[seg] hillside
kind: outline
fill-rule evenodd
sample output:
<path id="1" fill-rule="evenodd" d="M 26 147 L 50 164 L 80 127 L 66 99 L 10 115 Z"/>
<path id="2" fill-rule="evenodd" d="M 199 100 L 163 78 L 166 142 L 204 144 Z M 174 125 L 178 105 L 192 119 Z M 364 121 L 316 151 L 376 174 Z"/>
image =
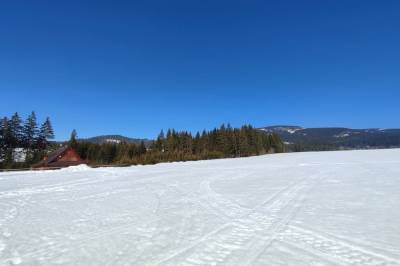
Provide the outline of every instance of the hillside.
<path id="1" fill-rule="evenodd" d="M 295 145 L 302 150 L 321 150 L 325 149 L 329 150 L 340 149 L 352 149 L 359 148 L 363 149 L 374 148 L 385 148 L 400 147 L 400 129 L 361 129 L 339 128 L 304 128 L 297 126 L 271 126 L 260 128 L 260 129 L 266 132 L 278 134 L 292 149 Z"/>
<path id="2" fill-rule="evenodd" d="M 119 143 L 124 142 L 129 143 L 140 144 L 141 140 L 142 141 L 147 145 L 148 144 L 150 144 L 151 140 L 147 139 L 133 138 L 127 137 L 120 135 L 99 135 L 101 136 L 97 136 L 84 139 L 79 139 L 82 141 L 87 141 L 93 143 L 99 144 L 106 143 Z"/>

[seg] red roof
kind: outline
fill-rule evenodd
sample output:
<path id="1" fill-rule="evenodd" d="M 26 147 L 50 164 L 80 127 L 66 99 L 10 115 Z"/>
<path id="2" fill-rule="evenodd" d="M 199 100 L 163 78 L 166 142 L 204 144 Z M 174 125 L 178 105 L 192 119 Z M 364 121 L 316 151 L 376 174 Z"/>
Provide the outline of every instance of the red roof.
<path id="1" fill-rule="evenodd" d="M 82 164 L 84 162 L 80 157 L 75 151 L 75 150 L 69 147 L 62 147 L 55 151 L 50 154 L 46 157 L 40 162 L 32 166 L 35 168 L 58 167 L 57 168 L 65 167 Z"/>

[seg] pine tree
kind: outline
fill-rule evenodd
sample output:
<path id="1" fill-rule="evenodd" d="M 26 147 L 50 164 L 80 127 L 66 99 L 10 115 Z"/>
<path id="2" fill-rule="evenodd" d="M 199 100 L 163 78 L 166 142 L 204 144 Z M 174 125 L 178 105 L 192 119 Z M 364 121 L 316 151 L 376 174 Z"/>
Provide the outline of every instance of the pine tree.
<path id="1" fill-rule="evenodd" d="M 137 148 L 135 144 L 134 145 L 133 143 L 129 145 L 128 151 L 128 155 L 130 160 L 133 160 L 137 152 Z"/>
<path id="2" fill-rule="evenodd" d="M 112 143 L 105 143 L 101 145 L 101 149 L 100 154 L 101 160 L 103 164 L 111 164 L 115 163 L 115 161 L 117 154 L 117 148 L 116 144 Z"/>
<path id="3" fill-rule="evenodd" d="M 14 136 L 10 125 L 11 121 L 6 117 L 4 117 L 2 121 L 2 144 L 0 148 L 1 149 L 0 153 L 1 153 L 2 160 L 4 161 L 5 165 L 10 165 L 13 161 L 13 148 Z"/>
<path id="4" fill-rule="evenodd" d="M 155 149 L 161 152 L 164 152 L 165 141 L 165 137 L 164 132 L 162 129 L 160 133 L 157 138 L 157 139 L 154 144 Z"/>
<path id="5" fill-rule="evenodd" d="M 139 146 L 138 151 L 139 155 L 145 154 L 147 150 L 145 145 L 143 141 L 141 141 Z"/>
<path id="6" fill-rule="evenodd" d="M 54 131 L 52 125 L 52 124 L 49 117 L 48 116 L 43 124 L 45 131 L 44 130 L 47 141 L 48 140 L 54 139 L 55 135 L 54 137 Z"/>
<path id="7" fill-rule="evenodd" d="M 23 130 L 23 141 L 24 147 L 31 151 L 35 148 L 35 144 L 38 132 L 37 125 L 37 121 L 35 112 L 32 112 L 28 117 L 24 125 Z"/>
<path id="8" fill-rule="evenodd" d="M 5 117 L 1 120 L 0 127 L 0 159 L 1 161 L 5 160 L 7 152 L 9 148 L 9 141 L 10 135 L 8 118 L 6 117 Z"/>
<path id="9" fill-rule="evenodd" d="M 39 149 L 43 150 L 47 149 L 48 145 L 48 140 L 53 139 L 54 139 L 54 132 L 49 118 L 47 117 L 45 121 L 41 126 L 39 132 L 37 141 L 37 145 L 39 148 Z"/>
<path id="10" fill-rule="evenodd" d="M 87 157 L 86 159 L 93 163 L 99 163 L 100 161 L 100 146 L 98 144 L 90 143 L 87 152 Z"/>
<path id="11" fill-rule="evenodd" d="M 11 118 L 11 119 L 9 122 L 9 126 L 11 131 L 12 137 L 11 143 L 10 143 L 12 148 L 15 148 L 23 146 L 23 130 L 22 121 L 18 113 L 16 112 Z"/>
<path id="12" fill-rule="evenodd" d="M 0 123 L 0 161 L 2 160 L 3 156 L 3 150 L 5 145 L 4 136 L 4 129 L 3 120 L 1 120 Z"/>
<path id="13" fill-rule="evenodd" d="M 69 144 L 68 144 L 70 148 L 76 149 L 78 145 L 77 138 L 77 133 L 75 129 L 73 129 L 72 133 L 71 131 L 71 136 L 69 142 Z"/>
<path id="14" fill-rule="evenodd" d="M 249 156 L 250 154 L 250 147 L 247 134 L 247 126 L 243 126 L 240 130 L 239 137 L 239 156 Z"/>
<path id="15" fill-rule="evenodd" d="M 200 144 L 201 146 L 200 139 L 201 137 L 199 132 L 197 132 L 194 139 L 193 138 L 193 143 L 192 148 L 193 154 L 200 154 L 201 150 Z"/>

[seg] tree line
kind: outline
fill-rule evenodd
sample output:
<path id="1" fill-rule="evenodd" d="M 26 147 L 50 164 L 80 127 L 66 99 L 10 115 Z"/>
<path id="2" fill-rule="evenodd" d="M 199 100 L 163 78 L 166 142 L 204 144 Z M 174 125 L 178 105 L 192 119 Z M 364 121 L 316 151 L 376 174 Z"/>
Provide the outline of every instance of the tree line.
<path id="1" fill-rule="evenodd" d="M 177 131 L 170 128 L 166 133 L 162 130 L 156 139 L 150 142 L 130 143 L 126 142 L 98 144 L 77 139 L 77 132 L 73 130 L 69 142 L 62 144 L 50 141 L 55 138 L 51 120 L 47 117 L 42 123 L 38 123 L 35 112 L 32 112 L 24 121 L 17 112 L 10 117 L 3 117 L 0 122 L 0 168 L 14 168 L 29 167 L 40 160 L 61 145 L 68 145 L 76 150 L 83 160 L 87 161 L 91 165 L 121 165 L 152 164 L 163 162 L 198 160 L 241 157 L 279 152 L 283 152 L 285 147 L 278 135 L 262 132 L 249 125 L 245 125 L 240 128 L 233 128 L 228 124 L 212 130 L 199 132 L 193 135 L 187 131 Z M 25 154 L 25 162 L 15 162 L 15 157 L 18 152 Z"/>
<path id="2" fill-rule="evenodd" d="M 99 165 L 116 164 L 121 165 L 144 164 L 153 164 L 163 162 L 197 160 L 242 157 L 280 152 L 284 152 L 284 145 L 279 136 L 275 134 L 269 134 L 258 130 L 249 125 L 242 126 L 241 128 L 233 128 L 229 125 L 222 125 L 221 127 L 208 131 L 199 132 L 194 135 L 186 131 L 176 131 L 170 128 L 165 135 L 163 130 L 155 140 L 146 146 L 144 142 L 138 144 L 122 142 L 120 143 L 108 143 L 98 144 L 76 140 L 76 131 L 73 132 L 69 145 L 76 150 L 81 157 L 93 165 Z"/>
<path id="3" fill-rule="evenodd" d="M 18 113 L 14 113 L 11 117 L 3 117 L 0 122 L 0 166 L 4 168 L 11 168 L 15 167 L 14 157 L 17 149 L 18 149 L 26 155 L 24 165 L 27 166 L 40 160 L 49 148 L 50 143 L 49 141 L 54 138 L 54 133 L 49 116 L 39 125 L 37 119 L 35 112 L 32 112 L 23 122 L 23 120 Z"/>

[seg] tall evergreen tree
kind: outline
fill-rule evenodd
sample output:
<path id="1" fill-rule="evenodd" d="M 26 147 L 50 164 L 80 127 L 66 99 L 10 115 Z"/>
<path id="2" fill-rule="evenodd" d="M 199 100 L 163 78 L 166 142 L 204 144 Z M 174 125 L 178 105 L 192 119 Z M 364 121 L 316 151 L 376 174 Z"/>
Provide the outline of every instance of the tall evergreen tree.
<path id="1" fill-rule="evenodd" d="M 138 151 L 140 155 L 145 154 L 147 150 L 145 145 L 143 141 L 141 141 L 139 146 Z"/>
<path id="2" fill-rule="evenodd" d="M 4 161 L 6 165 L 12 163 L 13 161 L 13 150 L 14 148 L 13 143 L 15 138 L 14 137 L 11 127 L 11 121 L 6 117 L 4 117 L 2 121 L 2 137 L 3 141 L 1 149 L 1 156 Z"/>
<path id="3" fill-rule="evenodd" d="M 4 136 L 4 131 L 3 118 L 0 122 L 0 160 L 2 160 L 2 156 L 3 146 L 5 145 Z"/>
<path id="4" fill-rule="evenodd" d="M 51 139 L 54 139 L 54 132 L 49 118 L 48 116 L 41 126 L 39 132 L 37 142 L 37 146 L 41 149 L 43 150 L 47 149 L 48 145 L 48 141 Z"/>
<path id="5" fill-rule="evenodd" d="M 117 147 L 115 143 L 103 143 L 105 144 L 101 145 L 101 150 L 100 154 L 101 158 L 103 164 L 110 164 L 115 163 L 115 161 L 117 154 Z"/>
<path id="6" fill-rule="evenodd" d="M 45 135 L 47 140 L 49 140 L 54 139 L 55 135 L 54 136 L 54 131 L 52 125 L 52 124 L 49 117 L 47 117 L 44 123 L 43 123 Z"/>
<path id="7" fill-rule="evenodd" d="M 162 152 L 164 152 L 165 138 L 164 132 L 162 129 L 156 140 L 154 144 L 154 148 L 159 151 Z"/>
<path id="8" fill-rule="evenodd" d="M 23 130 L 22 121 L 18 113 L 16 112 L 11 118 L 11 119 L 9 122 L 9 126 L 11 131 L 12 137 L 11 144 L 12 148 L 22 147 L 23 145 Z"/>
<path id="9" fill-rule="evenodd" d="M 28 117 L 24 125 L 23 130 L 23 141 L 24 147 L 31 151 L 35 148 L 35 145 L 37 137 L 38 132 L 36 115 L 33 111 Z"/>
<path id="10" fill-rule="evenodd" d="M 69 147 L 70 147 L 74 149 L 77 149 L 78 144 L 77 139 L 77 133 L 75 129 L 74 128 L 72 132 L 71 133 L 70 139 L 69 141 L 69 145 L 68 143 Z"/>
<path id="11" fill-rule="evenodd" d="M 1 161 L 5 160 L 8 152 L 9 152 L 10 148 L 10 138 L 12 137 L 11 134 L 9 127 L 9 122 L 7 117 L 5 117 L 1 120 L 0 127 L 0 159 Z"/>

